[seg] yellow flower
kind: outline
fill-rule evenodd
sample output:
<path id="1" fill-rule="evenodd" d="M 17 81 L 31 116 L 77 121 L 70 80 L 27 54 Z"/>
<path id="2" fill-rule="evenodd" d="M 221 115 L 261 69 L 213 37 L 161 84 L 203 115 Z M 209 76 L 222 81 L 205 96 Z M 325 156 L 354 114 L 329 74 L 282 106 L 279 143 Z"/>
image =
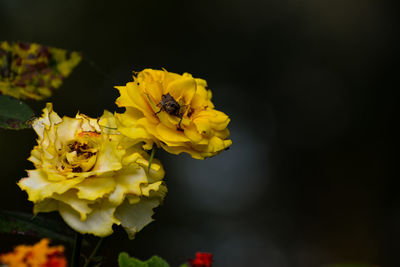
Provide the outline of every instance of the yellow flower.
<path id="1" fill-rule="evenodd" d="M 56 48 L 48 47 L 34 43 L 9 43 L 5 41 L 0 43 L 0 93 L 12 96 L 19 99 L 31 99 L 40 100 L 50 96 L 53 90 L 61 86 L 62 80 L 70 74 L 72 70 L 81 61 L 81 57 L 78 52 L 73 52 L 68 55 L 66 50 Z"/>
<path id="2" fill-rule="evenodd" d="M 128 83 L 124 86 L 117 86 L 121 96 L 116 100 L 117 106 L 127 108 L 123 114 L 116 114 L 119 123 L 118 127 L 121 133 L 135 140 L 145 142 L 144 149 L 151 149 L 153 143 L 171 153 L 178 154 L 185 152 L 190 154 L 193 158 L 200 159 L 213 156 L 226 149 L 231 145 L 232 141 L 227 139 L 229 135 L 228 124 L 230 120 L 228 116 L 222 112 L 214 109 L 214 105 L 211 101 L 211 91 L 206 89 L 207 85 L 205 80 L 193 78 L 191 74 L 185 73 L 181 75 L 161 70 L 145 69 L 133 77 L 134 81 Z"/>
<path id="3" fill-rule="evenodd" d="M 0 262 L 5 264 L 10 267 L 67 267 L 67 262 L 64 256 L 64 246 L 59 246 L 49 247 L 48 245 L 50 241 L 47 239 L 43 239 L 36 244 L 32 246 L 24 245 L 20 245 L 15 248 L 13 252 L 8 253 L 0 255 Z"/>
<path id="4" fill-rule="evenodd" d="M 107 111 L 98 119 L 90 118 L 82 114 L 77 114 L 75 118 L 65 117 L 61 118 L 52 110 L 52 104 L 48 103 L 43 111 L 43 116 L 35 120 L 32 125 L 38 136 L 38 144 L 32 151 L 29 160 L 34 163 L 36 169 L 28 171 L 29 176 L 20 180 L 18 184 L 20 188 L 28 193 L 28 199 L 34 203 L 34 213 L 43 212 L 58 211 L 68 225 L 75 230 L 81 233 L 89 233 L 98 236 L 106 236 L 111 234 L 113 224 L 121 224 L 128 233 L 131 238 L 146 225 L 152 221 L 153 209 L 158 206 L 165 196 L 166 188 L 162 181 L 164 174 L 163 168 L 158 160 L 154 160 L 149 171 L 149 156 L 138 145 L 134 145 L 116 130 L 116 124 L 113 115 Z"/>

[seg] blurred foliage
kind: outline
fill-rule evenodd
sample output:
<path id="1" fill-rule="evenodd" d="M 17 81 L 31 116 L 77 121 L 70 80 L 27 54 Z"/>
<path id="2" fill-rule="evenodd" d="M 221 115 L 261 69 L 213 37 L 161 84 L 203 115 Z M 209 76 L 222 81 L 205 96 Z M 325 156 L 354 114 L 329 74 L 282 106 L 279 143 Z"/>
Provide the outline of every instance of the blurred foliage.
<path id="1" fill-rule="evenodd" d="M 123 252 L 121 254 L 120 252 L 118 259 L 119 267 L 169 267 L 169 264 L 161 258 L 157 256 L 154 256 L 149 259 L 145 261 L 142 261 L 132 257 L 130 257 L 127 253 Z"/>
<path id="2" fill-rule="evenodd" d="M 0 93 L 12 96 L 19 99 L 30 99 L 41 100 L 50 96 L 54 90 L 62 85 L 62 80 L 69 75 L 74 67 L 81 61 L 81 57 L 79 53 L 75 52 L 70 53 L 65 50 L 32 43 L 15 42 L 15 43 L 5 41 L 0 43 Z"/>
<path id="3" fill-rule="evenodd" d="M 11 129 L 17 130 L 20 129 L 28 128 L 31 126 L 26 122 L 33 117 L 34 113 L 28 105 L 23 102 L 8 96 L 0 95 L 0 128 Z"/>
<path id="4" fill-rule="evenodd" d="M 340 264 L 334 264 L 321 266 L 324 267 L 380 267 L 376 265 L 365 264 L 349 263 L 344 263 Z"/>
<path id="5" fill-rule="evenodd" d="M 36 216 L 34 217 L 30 214 L 20 212 L 0 211 L 0 233 L 15 234 L 38 237 L 46 237 L 55 240 L 57 240 L 71 244 L 74 242 L 73 235 L 74 237 L 74 232 L 60 224 L 47 219 L 45 219 Z"/>

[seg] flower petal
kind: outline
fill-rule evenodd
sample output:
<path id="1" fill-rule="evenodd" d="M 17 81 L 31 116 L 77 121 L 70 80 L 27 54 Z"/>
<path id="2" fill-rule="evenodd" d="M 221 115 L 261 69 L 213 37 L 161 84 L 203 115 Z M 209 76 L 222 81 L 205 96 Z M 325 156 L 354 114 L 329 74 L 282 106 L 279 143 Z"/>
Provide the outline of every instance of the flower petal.
<path id="1" fill-rule="evenodd" d="M 110 202 L 116 205 L 118 205 L 122 203 L 126 194 L 132 194 L 137 196 L 141 196 L 142 192 L 140 186 L 142 184 L 148 183 L 147 176 L 143 168 L 139 168 L 136 166 L 131 166 L 126 168 L 125 168 L 116 174 L 115 179 L 116 183 L 116 187 L 113 193 L 110 194 L 109 199 Z"/>
<path id="2" fill-rule="evenodd" d="M 95 202 L 81 199 L 78 198 L 75 190 L 69 190 L 69 191 L 63 194 L 59 195 L 55 195 L 54 194 L 53 199 L 57 200 L 61 203 L 63 203 L 67 205 L 75 211 L 79 213 L 81 221 L 85 221 L 87 219 L 87 215 L 91 213 L 94 210 L 87 205 L 92 204 Z"/>
<path id="3" fill-rule="evenodd" d="M 164 124 L 158 124 L 156 128 L 157 128 L 157 132 L 159 136 L 162 136 L 164 142 L 169 143 L 187 142 L 191 140 L 185 136 L 184 133 L 181 132 L 177 130 L 174 130 L 165 126 Z"/>
<path id="4" fill-rule="evenodd" d="M 81 199 L 94 200 L 101 198 L 106 194 L 110 193 L 114 190 L 116 186 L 116 182 L 114 181 L 113 177 L 104 178 L 96 177 L 91 177 L 87 178 L 82 182 L 76 185 L 75 188 L 79 190 L 77 194 L 77 197 Z"/>
<path id="5" fill-rule="evenodd" d="M 157 207 L 161 202 L 157 199 L 142 199 L 139 203 L 131 205 L 127 200 L 122 205 L 117 208 L 115 215 L 121 222 L 121 224 L 127 232 L 130 239 L 134 238 L 137 232 L 138 232 L 144 227 L 148 224 L 153 221 L 152 216 L 154 213 L 153 208 Z"/>
<path id="6" fill-rule="evenodd" d="M 191 77 L 187 77 L 183 78 L 177 79 L 173 81 L 164 89 L 163 94 L 165 94 L 170 93 L 173 98 L 177 101 L 181 100 L 183 98 L 186 105 L 190 103 L 192 99 L 196 92 L 196 84 L 195 80 Z"/>
<path id="7" fill-rule="evenodd" d="M 103 141 L 100 149 L 97 156 L 97 161 L 93 169 L 94 172 L 101 173 L 118 170 L 122 168 L 121 160 L 123 155 L 125 154 L 125 150 L 119 147 L 119 142 L 113 141 L 113 137 L 110 136 Z"/>
<path id="8" fill-rule="evenodd" d="M 74 210 L 69 206 L 64 204 L 60 204 L 59 211 L 65 222 L 69 225 L 75 230 L 83 234 L 87 234 L 87 233 L 102 237 L 110 235 L 113 232 L 112 227 L 113 223 L 119 224 L 120 222 L 114 216 L 114 214 L 116 207 L 107 203 L 100 203 L 93 206 L 93 211 L 87 217 L 85 221 L 82 221 L 80 215 Z"/>
<path id="9" fill-rule="evenodd" d="M 61 194 L 65 192 L 71 188 L 75 185 L 81 182 L 84 178 L 79 177 L 62 181 L 53 182 L 48 180 L 45 172 L 41 168 L 36 170 L 32 170 L 28 171 L 29 177 L 21 179 L 18 183 L 19 187 L 23 190 L 27 191 L 29 200 L 34 202 L 43 200 L 48 197 L 52 196 L 55 194 Z"/>

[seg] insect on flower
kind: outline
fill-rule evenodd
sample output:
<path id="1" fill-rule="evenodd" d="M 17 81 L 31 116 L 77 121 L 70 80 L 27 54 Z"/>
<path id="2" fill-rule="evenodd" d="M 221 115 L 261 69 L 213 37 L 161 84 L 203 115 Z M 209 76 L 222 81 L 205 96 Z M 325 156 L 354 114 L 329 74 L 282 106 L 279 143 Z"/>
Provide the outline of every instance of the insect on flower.
<path id="1" fill-rule="evenodd" d="M 133 75 L 133 81 L 129 82 L 124 86 L 116 86 L 120 93 L 120 97 L 115 101 L 119 107 L 126 108 L 126 112 L 115 114 L 119 125 L 118 129 L 121 134 L 139 142 L 145 142 L 143 148 L 147 150 L 152 148 L 154 144 L 173 154 L 188 153 L 194 158 L 201 159 L 213 156 L 221 152 L 231 145 L 232 141 L 228 139 L 230 133 L 227 127 L 230 120 L 226 114 L 214 108 L 211 91 L 207 87 L 207 82 L 199 78 L 194 78 L 190 73 L 179 74 L 161 70 L 145 69 Z"/>
<path id="2" fill-rule="evenodd" d="M 182 123 L 183 116 L 186 110 L 187 105 L 180 105 L 168 92 L 167 94 L 163 94 L 161 100 L 157 105 L 160 109 L 159 111 L 155 113 L 156 115 L 162 111 L 164 111 L 171 115 L 178 117 L 180 120 L 178 126 L 178 130 L 180 131 L 184 131 L 181 127 L 181 121 Z"/>

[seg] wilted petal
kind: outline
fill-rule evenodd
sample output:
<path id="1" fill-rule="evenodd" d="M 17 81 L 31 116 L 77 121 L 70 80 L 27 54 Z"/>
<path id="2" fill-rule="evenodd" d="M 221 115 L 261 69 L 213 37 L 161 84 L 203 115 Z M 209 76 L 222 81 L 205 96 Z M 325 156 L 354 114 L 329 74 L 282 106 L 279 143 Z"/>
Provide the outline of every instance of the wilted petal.
<path id="1" fill-rule="evenodd" d="M 120 205 L 116 211 L 115 216 L 120 220 L 121 224 L 125 229 L 132 240 L 135 236 L 140 230 L 144 227 L 152 221 L 153 221 L 152 216 L 154 214 L 153 209 L 159 205 L 160 203 L 158 199 L 141 199 L 138 203 L 133 205 L 129 204 L 126 200 L 122 205 Z"/>

